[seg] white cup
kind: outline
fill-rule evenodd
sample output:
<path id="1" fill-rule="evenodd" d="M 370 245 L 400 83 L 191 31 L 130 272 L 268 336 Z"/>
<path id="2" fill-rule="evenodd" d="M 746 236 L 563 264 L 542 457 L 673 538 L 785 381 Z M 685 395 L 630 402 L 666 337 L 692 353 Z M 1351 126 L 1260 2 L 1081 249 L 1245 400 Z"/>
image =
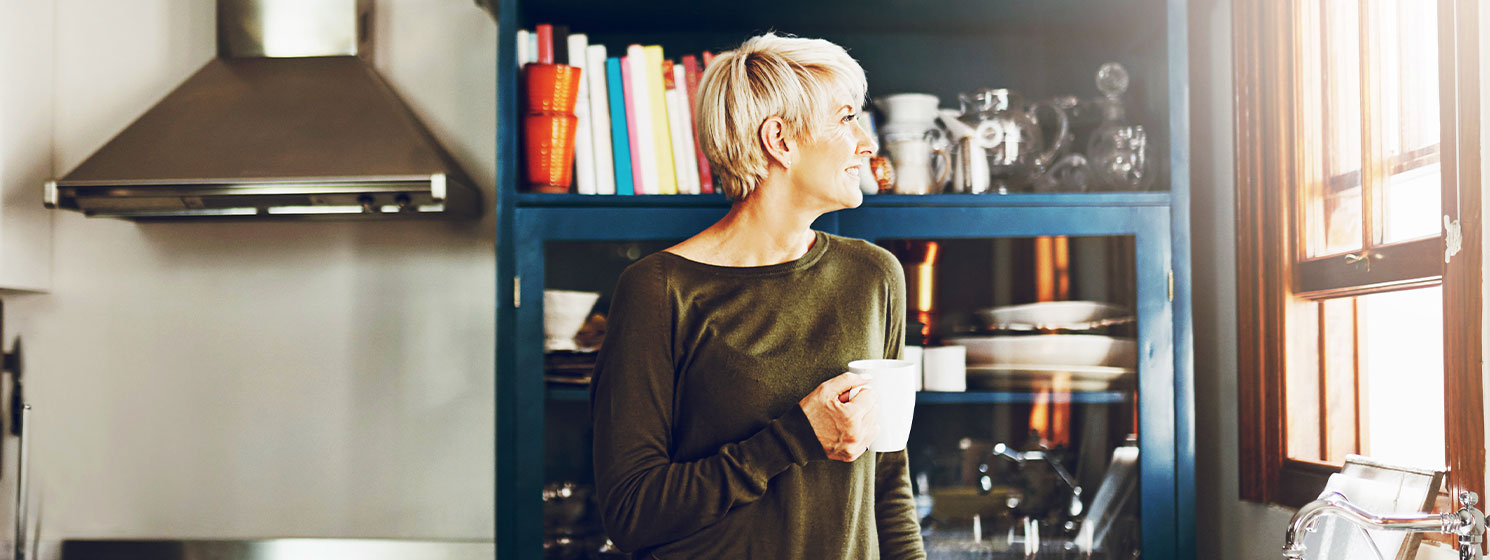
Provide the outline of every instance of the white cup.
<path id="1" fill-rule="evenodd" d="M 966 391 L 966 346 L 955 346 L 928 347 L 923 350 L 924 385 L 926 391 L 960 392 Z"/>
<path id="2" fill-rule="evenodd" d="M 915 389 L 917 391 L 923 390 L 923 348 L 919 346 L 909 345 L 903 347 L 901 358 L 915 363 L 914 367 Z"/>
<path id="3" fill-rule="evenodd" d="M 848 364 L 849 371 L 867 378 L 878 402 L 877 416 L 880 426 L 879 434 L 869 447 L 869 451 L 880 452 L 902 451 L 906 448 L 912 424 L 916 393 L 914 381 L 916 371 L 914 362 L 907 360 L 874 359 L 853 361 Z"/>

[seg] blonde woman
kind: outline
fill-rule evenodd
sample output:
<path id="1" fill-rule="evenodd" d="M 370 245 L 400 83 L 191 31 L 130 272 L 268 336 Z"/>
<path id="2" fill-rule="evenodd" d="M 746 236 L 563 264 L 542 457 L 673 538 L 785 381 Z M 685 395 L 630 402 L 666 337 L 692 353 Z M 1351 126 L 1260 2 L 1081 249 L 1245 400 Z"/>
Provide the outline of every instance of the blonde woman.
<path id="1" fill-rule="evenodd" d="M 592 403 L 596 484 L 605 528 L 616 545 L 640 558 L 891 559 L 924 558 L 904 452 L 865 453 L 876 432 L 873 391 L 849 392 L 866 381 L 843 369 L 854 359 L 898 357 L 904 341 L 904 278 L 898 260 L 872 244 L 809 229 L 821 214 L 860 205 L 859 162 L 873 151 L 873 141 L 854 119 L 867 94 L 863 69 L 840 47 L 826 41 L 765 34 L 717 57 L 702 76 L 698 104 L 699 142 L 732 207 L 723 219 L 695 236 L 633 264 L 619 278 L 594 379 Z"/>

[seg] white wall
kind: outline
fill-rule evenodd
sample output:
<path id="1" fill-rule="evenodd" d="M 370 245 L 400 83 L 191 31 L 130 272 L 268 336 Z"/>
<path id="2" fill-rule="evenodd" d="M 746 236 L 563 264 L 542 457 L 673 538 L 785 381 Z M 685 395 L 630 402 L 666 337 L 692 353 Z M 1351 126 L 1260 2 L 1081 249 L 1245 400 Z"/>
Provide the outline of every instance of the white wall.
<path id="1" fill-rule="evenodd" d="M 44 290 L 49 286 L 51 269 L 51 214 L 43 206 L 41 184 L 51 176 L 52 152 L 53 13 L 50 4 L 23 0 L 0 0 L 0 290 Z"/>
<path id="2" fill-rule="evenodd" d="M 1288 509 L 1245 502 L 1239 499 L 1237 412 L 1236 295 L 1234 132 L 1232 97 L 1231 5 L 1227 0 L 1197 0 L 1190 3 L 1192 138 L 1192 252 L 1196 394 L 1198 558 L 1224 560 L 1280 559 L 1284 528 L 1293 512 Z"/>
<path id="3" fill-rule="evenodd" d="M 192 223 L 141 224 L 56 213 L 53 291 L 5 300 L 16 330 L 25 335 L 31 401 L 35 404 L 33 463 L 43 507 L 43 538 L 100 537 L 254 537 L 275 536 L 491 539 L 494 525 L 494 216 L 475 222 Z M 64 174 L 215 54 L 213 3 L 196 0 L 56 0 L 55 174 Z M 379 0 L 377 67 L 481 187 L 490 208 L 495 178 L 495 24 L 469 0 Z"/>

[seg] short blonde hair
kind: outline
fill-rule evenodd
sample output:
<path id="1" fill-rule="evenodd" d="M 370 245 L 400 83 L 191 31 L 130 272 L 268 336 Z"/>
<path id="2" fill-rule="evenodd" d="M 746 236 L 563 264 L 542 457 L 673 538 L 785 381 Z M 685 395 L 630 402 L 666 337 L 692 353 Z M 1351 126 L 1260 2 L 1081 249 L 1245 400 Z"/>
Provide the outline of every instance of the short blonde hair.
<path id="1" fill-rule="evenodd" d="M 698 91 L 696 113 L 700 147 L 708 160 L 717 186 L 732 201 L 744 200 L 767 175 L 768 160 L 758 135 L 761 124 L 772 116 L 781 117 L 786 124 L 788 137 L 797 140 L 811 137 L 823 112 L 841 92 L 850 93 L 856 108 L 863 105 L 867 84 L 863 69 L 843 48 L 826 40 L 778 36 L 770 32 L 747 40 L 736 49 L 716 56 L 703 74 Z"/>

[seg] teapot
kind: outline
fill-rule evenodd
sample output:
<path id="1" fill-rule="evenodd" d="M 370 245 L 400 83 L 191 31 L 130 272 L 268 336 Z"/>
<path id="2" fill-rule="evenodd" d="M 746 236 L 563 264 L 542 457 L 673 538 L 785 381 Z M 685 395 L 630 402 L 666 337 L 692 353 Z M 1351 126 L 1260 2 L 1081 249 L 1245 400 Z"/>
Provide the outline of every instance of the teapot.
<path id="1" fill-rule="evenodd" d="M 1027 104 L 1020 95 L 1008 89 L 982 89 L 975 92 L 959 94 L 962 111 L 962 121 L 975 128 L 974 136 L 985 151 L 992 185 L 999 193 L 1006 193 L 1029 185 L 1069 143 L 1069 121 L 1065 112 L 1053 102 L 1045 101 Z M 1046 107 L 1056 118 L 1056 133 L 1050 142 L 1044 142 L 1038 109 Z"/>

